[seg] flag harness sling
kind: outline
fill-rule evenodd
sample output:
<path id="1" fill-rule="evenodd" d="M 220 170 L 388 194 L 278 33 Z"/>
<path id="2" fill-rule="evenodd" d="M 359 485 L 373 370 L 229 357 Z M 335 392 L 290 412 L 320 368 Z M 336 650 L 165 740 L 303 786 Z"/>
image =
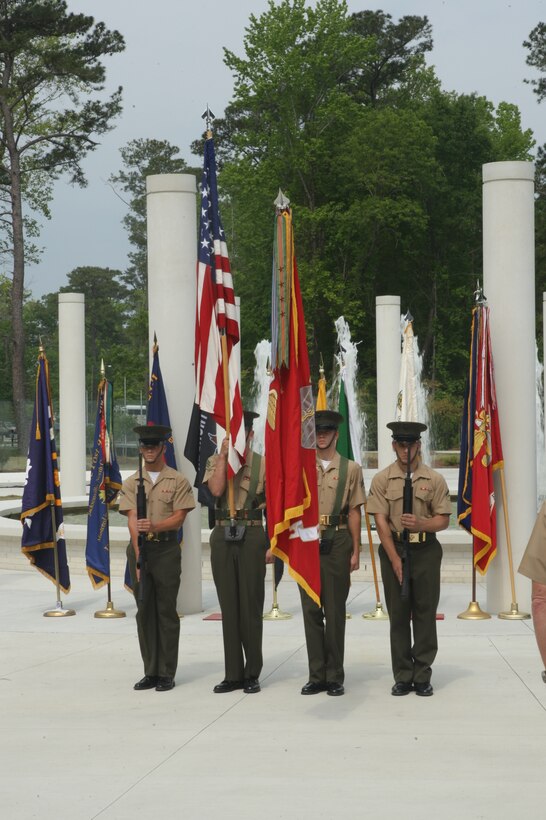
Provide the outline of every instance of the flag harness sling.
<path id="1" fill-rule="evenodd" d="M 348 459 L 343 456 L 340 456 L 338 483 L 335 500 L 331 514 L 327 516 L 328 520 L 328 525 L 321 534 L 320 544 L 319 548 L 320 554 L 329 555 L 333 546 L 334 535 L 341 521 L 341 517 L 340 513 L 348 470 Z M 320 516 L 321 522 L 323 517 Z"/>
<path id="2" fill-rule="evenodd" d="M 259 520 L 253 518 L 251 505 L 255 498 L 259 479 L 261 462 L 261 456 L 253 452 L 248 491 L 244 507 L 242 509 L 244 519 L 249 520 Z M 226 541 L 244 541 L 246 533 L 246 525 L 241 525 L 233 526 L 228 524 L 224 529 L 224 536 Z M 220 519 L 224 517 L 230 517 L 225 509 L 217 512 Z M 262 515 L 262 510 L 258 510 L 260 519 Z"/>

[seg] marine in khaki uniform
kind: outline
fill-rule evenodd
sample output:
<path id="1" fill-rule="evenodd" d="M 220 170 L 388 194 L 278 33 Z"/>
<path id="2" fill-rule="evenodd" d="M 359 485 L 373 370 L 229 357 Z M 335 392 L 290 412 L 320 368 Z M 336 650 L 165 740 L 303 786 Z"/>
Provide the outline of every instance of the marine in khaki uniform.
<path id="1" fill-rule="evenodd" d="M 321 583 L 321 606 L 319 606 L 300 588 L 309 666 L 309 680 L 300 691 L 304 695 L 311 695 L 324 691 L 333 696 L 344 695 L 344 650 L 346 615 L 346 601 L 350 587 L 350 573 L 359 568 L 361 521 L 361 506 L 366 500 L 361 467 L 353 461 L 343 459 L 336 450 L 339 426 L 344 418 L 337 412 L 325 410 L 315 412 L 317 444 L 317 473 L 321 538 L 320 553 Z"/>
<path id="2" fill-rule="evenodd" d="M 258 415 L 250 411 L 243 411 L 247 441 L 244 465 L 234 478 L 234 497 L 236 512 L 235 525 L 232 529 L 227 494 L 227 472 L 228 438 L 224 439 L 218 454 L 210 458 L 207 464 L 203 480 L 216 498 L 215 524 L 210 537 L 212 571 L 222 614 L 225 672 L 224 680 L 213 688 L 215 693 L 225 693 L 240 689 L 250 694 L 260 692 L 259 676 L 263 665 L 262 647 L 264 588 L 266 565 L 267 542 L 263 522 L 265 503 L 265 459 L 250 449 L 253 419 Z"/>
<path id="3" fill-rule="evenodd" d="M 436 537 L 437 532 L 448 527 L 451 505 L 448 487 L 442 476 L 420 461 L 420 436 L 427 425 L 411 422 L 393 422 L 387 425 L 392 431 L 396 462 L 376 474 L 371 484 L 367 506 L 368 512 L 374 514 L 377 530 L 381 543 L 379 552 L 386 603 L 390 619 L 391 658 L 395 683 L 391 694 L 398 696 L 407 694 L 413 690 L 420 696 L 432 696 L 431 667 L 437 653 L 436 614 L 440 592 L 440 569 L 442 549 Z M 401 597 L 403 567 L 401 558 L 404 528 L 409 531 L 410 575 L 409 595 L 406 600 Z M 412 486 L 412 513 L 403 514 L 403 494 L 409 461 Z"/>
<path id="4" fill-rule="evenodd" d="M 546 684 L 546 502 L 544 502 L 537 516 L 533 530 L 518 569 L 519 572 L 532 580 L 532 616 L 536 639 L 544 668 L 542 679 Z"/>
<path id="5" fill-rule="evenodd" d="M 177 665 L 180 625 L 176 604 L 180 582 L 181 554 L 178 533 L 189 511 L 195 507 L 193 492 L 187 479 L 177 471 L 167 466 L 164 460 L 165 442 L 171 431 L 169 427 L 152 425 L 133 428 L 139 438 L 141 456 L 144 463 L 142 474 L 146 498 L 146 518 L 137 519 L 137 491 L 139 483 L 139 472 L 134 473 L 123 484 L 120 494 L 119 511 L 127 516 L 131 541 L 127 549 L 127 555 L 133 590 L 137 604 L 137 629 L 145 676 L 133 686 L 135 690 L 142 690 L 154 688 L 158 691 L 167 691 L 173 688 Z M 139 545 L 139 534 L 145 534 L 145 566 L 140 568 Z M 142 596 L 139 588 L 143 583 Z"/>

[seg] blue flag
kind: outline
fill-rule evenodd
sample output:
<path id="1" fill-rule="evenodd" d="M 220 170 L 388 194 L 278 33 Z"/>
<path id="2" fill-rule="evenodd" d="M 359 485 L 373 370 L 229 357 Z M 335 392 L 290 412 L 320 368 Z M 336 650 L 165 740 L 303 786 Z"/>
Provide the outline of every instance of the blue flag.
<path id="1" fill-rule="evenodd" d="M 53 416 L 49 378 L 49 367 L 45 354 L 41 351 L 38 358 L 35 401 L 30 436 L 25 483 L 23 494 L 21 520 L 23 525 L 22 551 L 39 571 L 55 583 L 66 593 L 70 590 L 70 581 L 66 550 L 57 455 L 54 435 Z M 57 550 L 59 575 L 57 580 L 55 570 L 55 542 Z"/>
<path id="2" fill-rule="evenodd" d="M 159 348 L 155 336 L 154 339 L 152 369 L 148 394 L 147 415 L 147 425 L 161 425 L 171 427 L 167 402 L 159 361 Z M 172 432 L 166 443 L 165 458 L 166 464 L 173 469 L 177 469 Z"/>
<path id="3" fill-rule="evenodd" d="M 93 586 L 96 590 L 110 582 L 110 553 L 108 508 L 113 505 L 121 488 L 122 481 L 114 449 L 112 415 L 112 384 L 103 378 L 98 387 L 97 411 L 93 447 L 88 513 L 86 553 L 86 567 Z"/>

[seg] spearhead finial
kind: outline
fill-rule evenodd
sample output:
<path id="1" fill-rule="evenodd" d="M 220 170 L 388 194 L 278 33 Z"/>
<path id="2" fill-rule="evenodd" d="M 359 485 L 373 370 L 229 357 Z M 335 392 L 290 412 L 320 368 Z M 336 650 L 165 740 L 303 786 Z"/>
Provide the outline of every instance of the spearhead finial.
<path id="1" fill-rule="evenodd" d="M 101 378 L 104 379 L 105 377 L 105 368 L 104 361 L 105 360 L 101 359 L 100 372 Z"/>
<path id="2" fill-rule="evenodd" d="M 209 138 L 212 136 L 211 127 L 213 120 L 214 122 L 215 116 L 210 109 L 207 102 L 207 106 L 205 111 L 202 115 L 202 119 L 204 119 L 206 124 L 207 138 Z"/>
<path id="3" fill-rule="evenodd" d="M 487 300 L 484 294 L 482 286 L 481 287 L 480 283 L 478 279 L 476 282 L 476 289 L 474 292 L 474 299 L 476 304 L 484 304 Z"/>
<path id="4" fill-rule="evenodd" d="M 279 187 L 279 192 L 277 197 L 274 202 L 274 203 L 278 212 L 283 211 L 288 209 L 290 205 L 290 200 L 284 194 Z"/>

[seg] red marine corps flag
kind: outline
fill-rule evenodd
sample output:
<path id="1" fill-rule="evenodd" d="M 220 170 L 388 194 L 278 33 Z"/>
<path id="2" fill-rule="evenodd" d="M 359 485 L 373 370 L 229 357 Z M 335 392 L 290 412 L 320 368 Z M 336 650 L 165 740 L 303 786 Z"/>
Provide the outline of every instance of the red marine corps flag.
<path id="1" fill-rule="evenodd" d="M 274 248 L 272 303 L 272 363 L 273 379 L 270 386 L 265 439 L 266 469 L 266 501 L 268 529 L 272 552 L 287 564 L 291 575 L 316 603 L 320 605 L 320 579 L 318 494 L 316 472 L 314 412 L 303 309 L 294 250 L 291 213 L 288 200 L 280 192 L 276 202 L 277 209 Z"/>
<path id="2" fill-rule="evenodd" d="M 504 466 L 495 389 L 489 325 L 489 308 L 482 303 L 473 308 L 468 390 L 465 403 L 462 430 L 458 514 L 459 524 L 473 535 L 474 565 L 483 576 L 487 569 L 497 550 L 496 510 L 493 472 Z"/>

